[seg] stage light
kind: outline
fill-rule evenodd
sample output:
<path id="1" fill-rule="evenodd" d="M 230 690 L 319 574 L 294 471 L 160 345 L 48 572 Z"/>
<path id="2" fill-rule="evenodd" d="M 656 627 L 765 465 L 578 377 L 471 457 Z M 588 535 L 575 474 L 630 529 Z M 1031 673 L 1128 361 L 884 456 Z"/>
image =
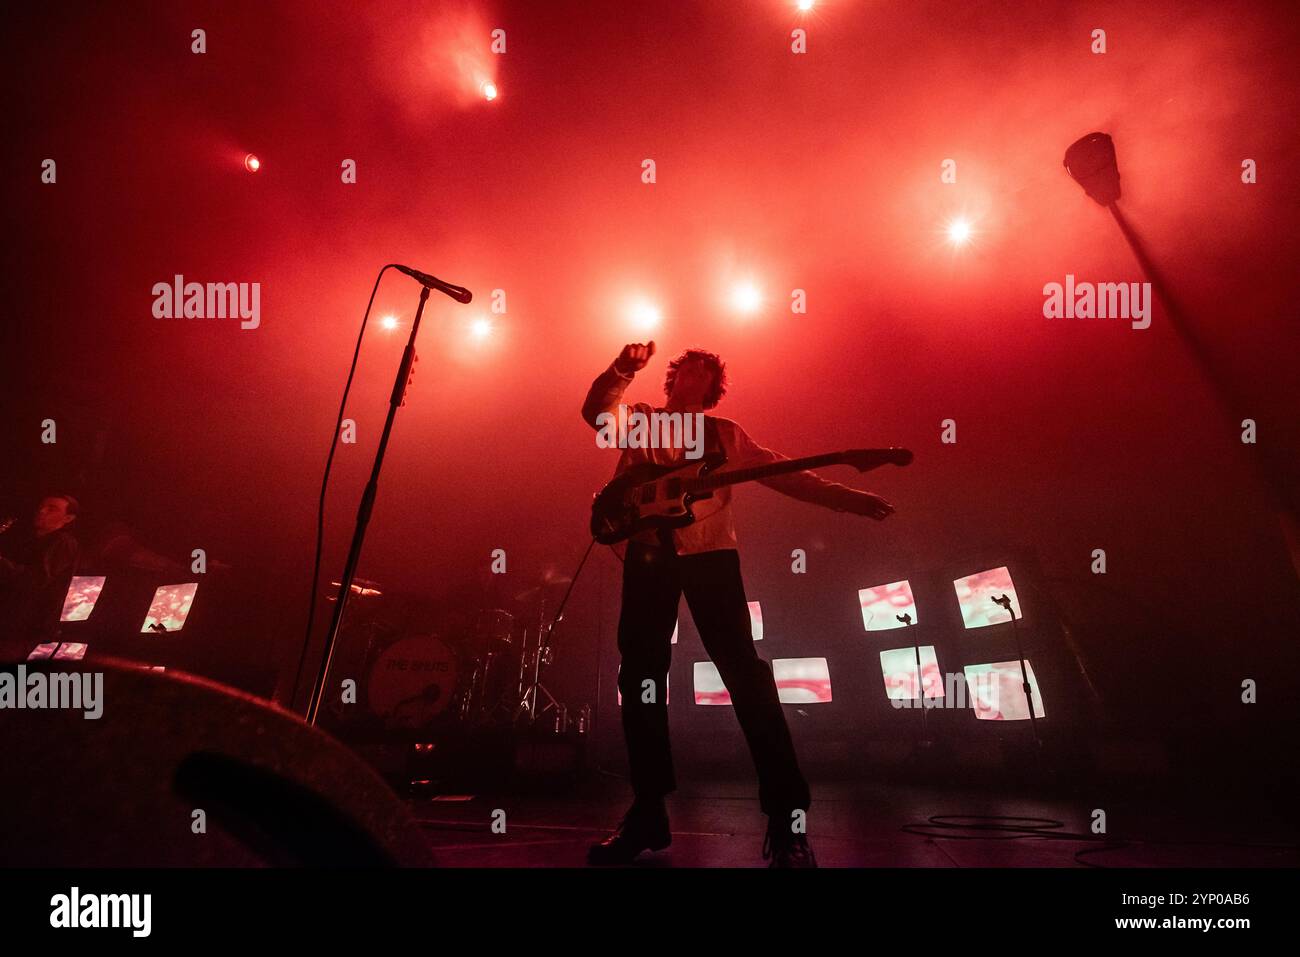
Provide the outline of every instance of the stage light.
<path id="1" fill-rule="evenodd" d="M 947 231 L 948 238 L 951 243 L 958 246 L 966 244 L 970 240 L 972 232 L 970 224 L 965 218 L 958 218 L 953 220 L 948 224 Z"/>
<path id="2" fill-rule="evenodd" d="M 1103 206 L 1111 206 L 1121 197 L 1120 178 L 1113 141 L 1109 135 L 1097 131 L 1080 138 L 1067 149 L 1063 162 L 1071 176 L 1084 188 L 1087 195 Z"/>
<path id="3" fill-rule="evenodd" d="M 485 81 L 480 88 L 483 95 L 488 102 L 496 99 L 498 95 L 498 89 L 494 82 L 489 81 Z"/>
<path id="4" fill-rule="evenodd" d="M 393 315 L 386 315 L 381 320 L 381 325 L 383 329 L 392 331 L 397 328 L 399 323 L 397 317 Z"/>
<path id="5" fill-rule="evenodd" d="M 737 285 L 732 289 L 731 300 L 733 308 L 742 313 L 753 313 L 758 311 L 762 304 L 762 292 L 752 283 L 745 282 Z"/>
<path id="6" fill-rule="evenodd" d="M 250 172 L 256 173 L 260 169 L 261 163 L 260 159 L 256 155 L 249 153 L 245 156 L 244 163 L 245 168 Z"/>
<path id="7" fill-rule="evenodd" d="M 631 306 L 629 318 L 633 328 L 639 331 L 648 332 L 656 330 L 662 322 L 662 315 L 660 309 L 651 302 L 644 300 L 639 300 Z"/>
<path id="8" fill-rule="evenodd" d="M 470 333 L 473 338 L 478 341 L 482 341 L 488 338 L 491 334 L 493 330 L 493 326 L 491 320 L 487 318 L 480 318 L 473 321 L 470 326 Z"/>
<path id="9" fill-rule="evenodd" d="M 802 12 L 809 12 L 813 7 L 816 0 L 797 0 L 797 8 Z"/>

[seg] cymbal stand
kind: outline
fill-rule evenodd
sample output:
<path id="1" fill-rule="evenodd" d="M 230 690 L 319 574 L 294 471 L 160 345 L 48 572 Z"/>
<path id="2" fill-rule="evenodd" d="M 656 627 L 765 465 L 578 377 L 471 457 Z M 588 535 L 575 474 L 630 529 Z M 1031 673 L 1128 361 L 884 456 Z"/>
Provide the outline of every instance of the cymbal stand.
<path id="1" fill-rule="evenodd" d="M 566 710 L 564 704 L 554 697 L 541 682 L 541 666 L 552 664 L 553 658 L 551 643 L 555 629 L 563 619 L 565 609 L 575 586 L 596 542 L 594 537 L 589 544 L 550 622 L 546 621 L 544 593 L 540 605 L 537 644 L 532 662 L 532 682 L 522 695 L 515 719 L 527 713 L 529 725 L 535 723 L 538 716 L 553 708 L 562 713 Z M 529 663 L 527 648 L 527 633 L 524 637 L 523 660 L 521 664 L 521 684 Z M 538 712 L 539 698 L 544 694 L 546 703 Z"/>

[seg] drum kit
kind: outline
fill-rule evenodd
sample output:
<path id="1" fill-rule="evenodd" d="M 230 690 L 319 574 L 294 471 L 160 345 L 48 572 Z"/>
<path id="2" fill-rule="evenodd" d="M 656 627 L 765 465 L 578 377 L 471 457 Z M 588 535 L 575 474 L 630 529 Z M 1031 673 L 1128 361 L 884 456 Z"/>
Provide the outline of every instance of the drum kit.
<path id="1" fill-rule="evenodd" d="M 482 608 L 440 616 L 437 626 L 412 629 L 393 626 L 385 615 L 385 599 L 378 583 L 356 579 L 330 680 L 336 688 L 343 679 L 356 676 L 355 702 L 335 695 L 324 707 L 337 731 L 365 726 L 382 733 L 423 733 L 533 725 L 548 712 L 555 711 L 559 727 L 567 722 L 567 708 L 541 684 L 542 669 L 553 661 L 549 639 L 552 622 L 547 619 L 548 604 L 559 587 L 571 584 L 569 578 L 549 577 L 536 586 L 514 596 L 513 604 L 529 610 L 520 615 L 501 608 Z"/>

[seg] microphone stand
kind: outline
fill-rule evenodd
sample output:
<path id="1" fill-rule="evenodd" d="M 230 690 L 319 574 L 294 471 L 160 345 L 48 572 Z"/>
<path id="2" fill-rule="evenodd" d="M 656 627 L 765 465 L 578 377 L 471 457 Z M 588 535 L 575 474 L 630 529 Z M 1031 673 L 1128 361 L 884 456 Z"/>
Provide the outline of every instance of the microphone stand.
<path id="1" fill-rule="evenodd" d="M 928 717 L 926 713 L 922 665 L 918 638 L 914 643 L 915 658 L 918 680 L 918 701 L 923 715 L 922 728 L 922 746 L 928 744 Z M 913 620 L 910 614 L 895 615 L 896 620 L 903 624 L 906 630 L 910 631 L 913 625 Z"/>
<path id="2" fill-rule="evenodd" d="M 1012 602 L 1009 596 L 1003 595 L 992 598 L 993 602 L 1003 608 L 1011 615 L 1013 636 L 1020 664 L 1022 677 L 1022 690 L 1026 697 L 1030 719 L 1036 745 L 1041 749 L 1043 742 L 1037 728 L 1034 701 L 1031 685 L 1027 673 L 1026 661 L 1018 630 L 1018 619 L 1011 606 Z"/>
<path id="3" fill-rule="evenodd" d="M 410 335 L 404 351 L 390 399 L 389 409 L 370 476 L 359 505 L 354 532 L 324 648 L 322 662 L 315 681 L 306 717 L 308 724 L 315 725 L 325 684 L 331 664 L 346 607 L 349 599 L 366 532 L 376 497 L 378 480 L 397 410 L 404 403 L 405 391 L 416 360 L 415 343 L 424 309 L 430 292 L 430 286 L 424 285 L 421 292 Z"/>

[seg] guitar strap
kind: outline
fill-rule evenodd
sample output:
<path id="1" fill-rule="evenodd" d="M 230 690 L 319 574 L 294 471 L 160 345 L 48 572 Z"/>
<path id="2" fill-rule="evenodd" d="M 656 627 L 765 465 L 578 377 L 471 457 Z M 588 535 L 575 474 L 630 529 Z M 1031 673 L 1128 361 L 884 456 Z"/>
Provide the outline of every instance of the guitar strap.
<path id="1" fill-rule="evenodd" d="M 703 416 L 704 429 L 704 455 L 725 454 L 725 450 L 720 437 L 716 419 L 707 415 Z M 656 533 L 659 544 L 675 554 L 675 545 L 673 537 L 673 530 L 666 528 L 659 528 Z"/>
<path id="2" fill-rule="evenodd" d="M 717 421 L 713 416 L 704 415 L 705 455 L 717 453 L 721 454 L 725 453 L 718 430 Z"/>

